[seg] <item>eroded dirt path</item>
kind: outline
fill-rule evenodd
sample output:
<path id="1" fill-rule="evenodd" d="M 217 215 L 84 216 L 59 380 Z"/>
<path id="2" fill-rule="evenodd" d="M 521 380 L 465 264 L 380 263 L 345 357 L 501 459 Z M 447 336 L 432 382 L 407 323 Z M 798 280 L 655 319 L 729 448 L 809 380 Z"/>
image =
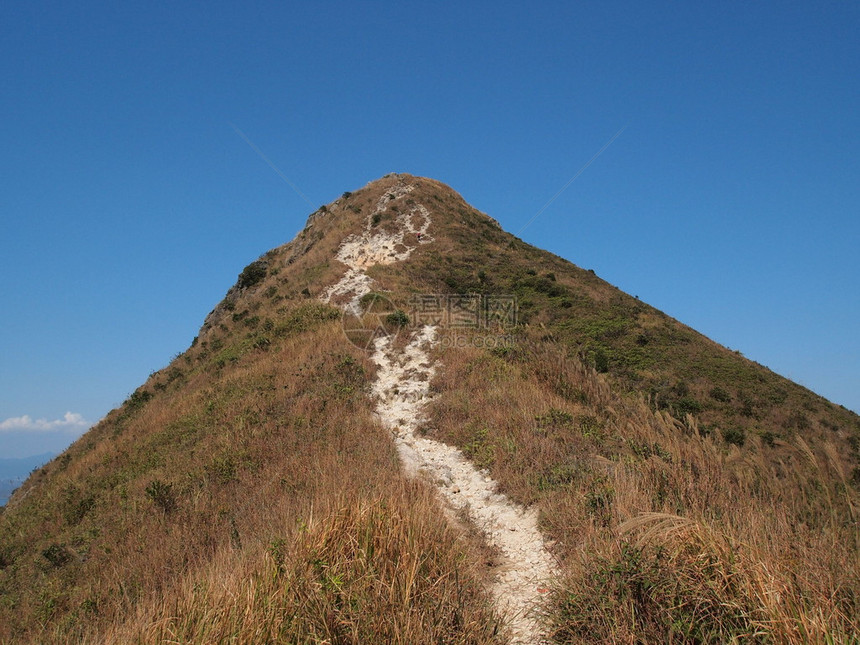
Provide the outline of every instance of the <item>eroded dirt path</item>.
<path id="1" fill-rule="evenodd" d="M 498 548 L 503 560 L 491 590 L 500 613 L 505 616 L 513 645 L 535 645 L 543 642 L 543 629 L 537 612 L 547 585 L 556 573 L 556 565 L 537 526 L 537 513 L 519 506 L 497 491 L 497 485 L 485 471 L 480 471 L 456 448 L 420 435 L 416 431 L 426 420 L 426 407 L 430 399 L 429 386 L 436 369 L 430 354 L 436 339 L 437 328 L 427 325 L 412 332 L 405 347 L 398 349 L 389 337 L 379 337 L 373 342 L 372 357 L 378 368 L 372 393 L 377 402 L 376 412 L 384 426 L 390 430 L 405 470 L 409 475 L 425 477 L 436 486 L 449 508 L 466 516 L 482 531 L 488 543 Z M 404 243 L 410 235 L 421 232 L 420 243 L 429 243 L 433 239 L 426 234 L 432 220 L 426 208 L 418 204 L 397 219 L 397 233 L 373 232 L 370 222 L 362 235 L 346 238 L 336 257 L 349 267 L 343 278 L 326 292 L 324 301 L 339 300 L 344 308 L 358 315 L 360 298 L 371 290 L 372 281 L 363 270 L 377 263 L 387 264 L 405 259 L 417 246 Z M 413 190 L 409 185 L 385 194 L 374 212 L 382 212 L 391 200 L 401 198 Z"/>
<path id="2" fill-rule="evenodd" d="M 377 414 L 384 425 L 391 431 L 406 471 L 413 476 L 424 476 L 435 485 L 450 507 L 465 514 L 484 534 L 488 543 L 498 548 L 504 559 L 492 589 L 499 611 L 507 618 L 512 643 L 521 644 L 541 643 L 543 631 L 535 611 L 555 571 L 555 564 L 538 529 L 536 513 L 518 506 L 497 491 L 497 484 L 486 472 L 478 470 L 457 448 L 419 435 L 416 430 L 424 421 L 425 408 L 430 399 L 429 388 L 435 369 L 428 353 L 435 339 L 436 331 L 433 326 L 426 326 L 414 332 L 404 350 L 394 349 L 389 338 L 376 339 L 373 358 L 378 366 L 377 379 L 373 386 L 373 393 L 377 398 Z"/>
<path id="3" fill-rule="evenodd" d="M 336 302 L 355 315 L 360 315 L 359 303 L 362 297 L 371 291 L 373 281 L 365 272 L 366 268 L 378 264 L 389 264 L 406 259 L 418 245 L 431 243 L 434 239 L 426 233 L 431 223 L 429 211 L 422 205 L 416 203 L 396 217 L 394 231 L 374 228 L 375 216 L 381 217 L 391 203 L 402 199 L 415 189 L 410 185 L 397 187 L 389 191 L 379 199 L 374 210 L 368 217 L 362 234 L 349 236 L 344 240 L 337 253 L 337 259 L 347 266 L 348 270 L 337 283 L 328 288 L 321 298 L 325 302 Z"/>

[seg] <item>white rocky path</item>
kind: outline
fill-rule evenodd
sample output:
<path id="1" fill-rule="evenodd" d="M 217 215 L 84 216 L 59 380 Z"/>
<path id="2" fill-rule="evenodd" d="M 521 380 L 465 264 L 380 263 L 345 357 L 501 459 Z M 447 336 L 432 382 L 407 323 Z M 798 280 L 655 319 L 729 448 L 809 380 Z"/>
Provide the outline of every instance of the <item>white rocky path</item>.
<path id="1" fill-rule="evenodd" d="M 406 243 L 406 235 L 417 235 L 417 244 L 428 244 L 434 239 L 426 233 L 431 222 L 429 211 L 422 205 L 414 204 L 407 212 L 399 214 L 395 221 L 396 231 L 374 230 L 373 225 L 374 216 L 382 215 L 391 202 L 401 199 L 414 190 L 414 186 L 406 185 L 397 187 L 388 191 L 378 200 L 375 210 L 368 216 L 364 230 L 361 235 L 351 235 L 344 240 L 337 253 L 337 259 L 347 266 L 348 270 L 337 283 L 328 288 L 322 297 L 324 302 L 330 302 L 334 298 L 350 298 L 343 307 L 355 315 L 360 315 L 359 301 L 362 297 L 371 291 L 372 279 L 365 274 L 365 269 L 376 264 L 389 264 L 406 259 L 417 246 L 411 246 Z"/>
<path id="2" fill-rule="evenodd" d="M 416 434 L 417 429 L 425 420 L 426 406 L 430 399 L 429 386 L 435 372 L 435 366 L 429 354 L 436 340 L 436 328 L 428 325 L 414 331 L 404 349 L 396 349 L 388 336 L 374 340 L 372 357 L 378 367 L 373 393 L 377 401 L 376 411 L 382 423 L 391 431 L 406 472 L 413 476 L 424 476 L 435 485 L 450 509 L 464 513 L 483 533 L 488 543 L 500 550 L 503 561 L 491 590 L 500 613 L 506 617 L 512 645 L 535 645 L 543 642 L 543 631 L 538 612 L 547 585 L 556 573 L 556 565 L 537 526 L 536 513 L 519 506 L 497 491 L 497 485 L 485 471 L 479 471 L 457 448 Z M 369 224 L 362 236 L 349 236 L 338 251 L 338 258 L 349 267 L 344 277 L 325 294 L 326 302 L 336 295 L 352 296 L 343 308 L 358 313 L 360 297 L 370 291 L 372 281 L 363 270 L 377 263 L 386 264 L 405 259 L 415 249 L 402 243 L 407 233 L 421 232 L 421 243 L 432 241 L 427 235 L 431 214 L 422 206 L 416 206 L 397 220 L 401 225 L 395 234 L 372 234 Z M 412 191 L 411 185 L 390 192 L 381 199 L 376 212 L 381 212 L 392 199 L 398 199 Z M 414 225 L 415 214 L 423 219 L 419 228 Z"/>

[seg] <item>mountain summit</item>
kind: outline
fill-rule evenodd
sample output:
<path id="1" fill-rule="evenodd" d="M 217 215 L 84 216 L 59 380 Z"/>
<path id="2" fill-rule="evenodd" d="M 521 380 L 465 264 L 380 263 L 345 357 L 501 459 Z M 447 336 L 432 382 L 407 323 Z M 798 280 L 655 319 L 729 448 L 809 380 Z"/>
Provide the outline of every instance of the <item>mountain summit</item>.
<path id="1" fill-rule="evenodd" d="M 206 319 L 192 345 L 64 453 L 31 476 L 0 514 L 0 639 L 12 642 L 354 643 L 845 642 L 860 630 L 860 542 L 856 515 L 860 484 L 860 417 L 708 339 L 570 262 L 524 243 L 439 181 L 392 173 L 314 211 L 297 237 L 249 264 Z"/>

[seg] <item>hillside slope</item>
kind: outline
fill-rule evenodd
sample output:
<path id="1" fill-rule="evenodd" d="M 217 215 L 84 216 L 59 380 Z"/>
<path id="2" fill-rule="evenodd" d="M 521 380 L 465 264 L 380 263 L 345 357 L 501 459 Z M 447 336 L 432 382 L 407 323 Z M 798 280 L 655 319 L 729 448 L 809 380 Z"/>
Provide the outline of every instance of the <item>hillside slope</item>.
<path id="1" fill-rule="evenodd" d="M 371 351 L 380 334 L 398 349 L 431 323 L 438 339 L 427 348 L 433 368 L 416 435 L 456 447 L 498 484 L 498 492 L 534 513 L 560 568 L 550 590 L 542 590 L 545 632 L 555 642 L 725 642 L 734 638 L 765 642 L 839 641 L 860 630 L 857 504 L 860 481 L 860 418 L 729 350 L 570 263 L 519 241 L 440 182 L 392 174 L 317 210 L 296 238 L 250 264 L 207 319 L 191 347 L 146 381 L 125 403 L 17 490 L 0 517 L 0 637 L 11 642 L 504 642 L 510 618 L 493 605 L 492 583 L 505 575 L 504 554 L 465 511 L 452 514 L 431 479 L 411 478 L 403 468 L 390 430 L 378 418 L 378 362 Z"/>

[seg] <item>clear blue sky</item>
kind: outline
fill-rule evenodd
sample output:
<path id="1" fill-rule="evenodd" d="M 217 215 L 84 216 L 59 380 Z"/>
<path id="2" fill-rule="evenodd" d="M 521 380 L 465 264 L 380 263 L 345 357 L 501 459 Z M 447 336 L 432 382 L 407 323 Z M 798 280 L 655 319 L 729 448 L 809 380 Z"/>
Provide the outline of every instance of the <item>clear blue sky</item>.
<path id="1" fill-rule="evenodd" d="M 11 2 L 0 8 L 0 227 L 3 310 L 0 320 L 0 458 L 54 450 L 117 405 L 153 371 L 187 347 L 205 317 L 250 260 L 293 237 L 312 208 L 254 152 L 230 124 L 236 124 L 316 207 L 393 170 L 443 180 L 515 234 L 622 127 L 627 129 L 520 237 L 569 259 L 743 354 L 854 410 L 860 410 L 860 161 L 860 3 L 667 2 L 259 3 Z"/>

